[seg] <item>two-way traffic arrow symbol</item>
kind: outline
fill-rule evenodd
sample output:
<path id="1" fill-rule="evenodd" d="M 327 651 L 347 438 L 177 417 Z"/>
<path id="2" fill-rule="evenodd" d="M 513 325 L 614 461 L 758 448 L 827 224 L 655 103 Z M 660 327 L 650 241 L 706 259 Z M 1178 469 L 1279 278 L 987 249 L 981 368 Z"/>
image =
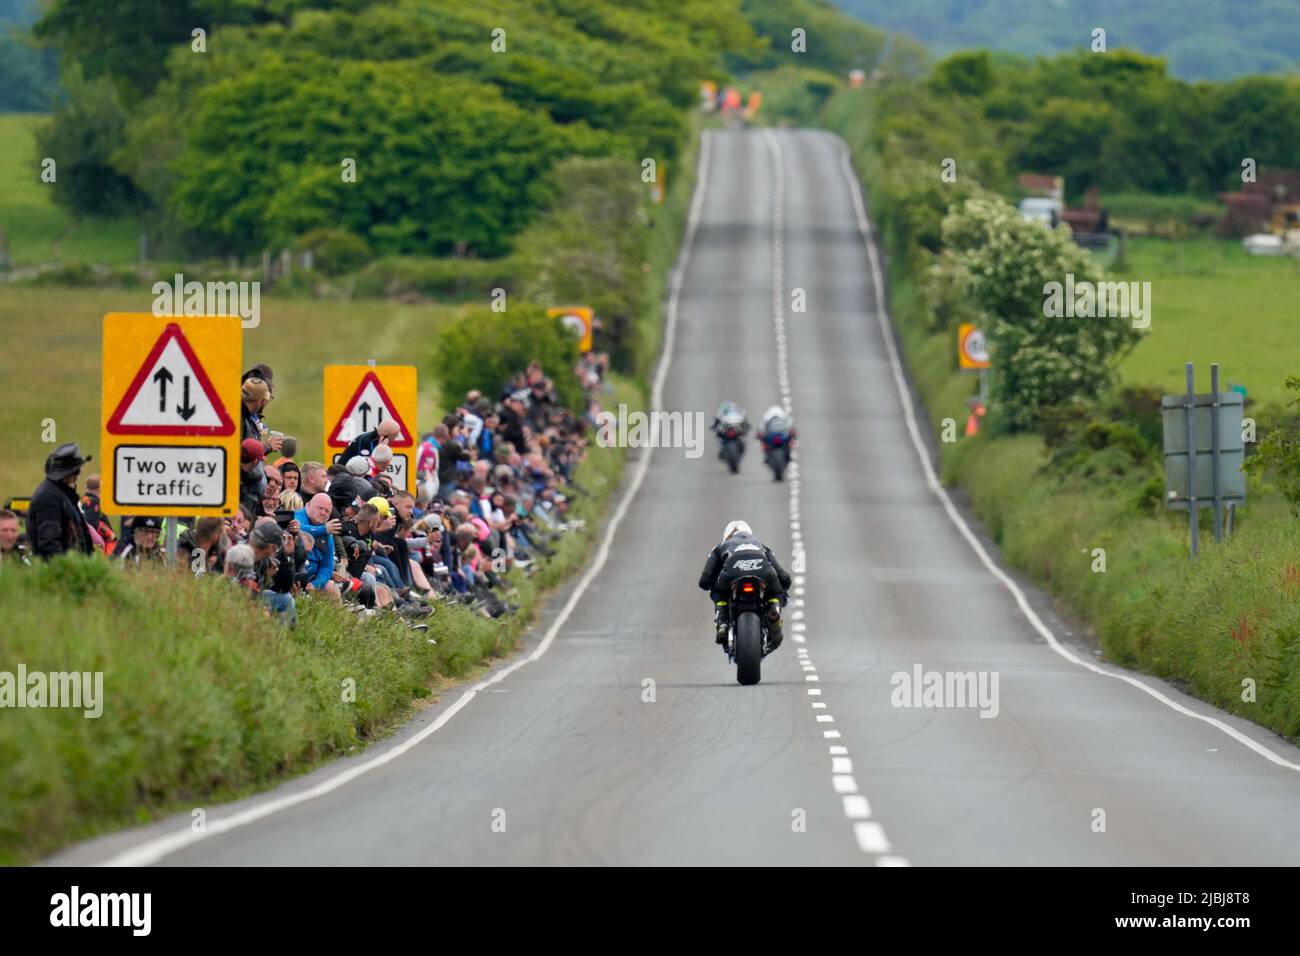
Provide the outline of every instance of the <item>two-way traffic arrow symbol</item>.
<path id="1" fill-rule="evenodd" d="M 167 385 L 173 380 L 173 376 L 167 368 L 163 366 L 154 374 L 153 379 L 159 386 L 160 391 L 159 412 L 166 412 L 166 397 Z"/>
<path id="2" fill-rule="evenodd" d="M 182 404 L 176 409 L 182 420 L 187 421 L 192 418 L 198 408 L 190 403 L 190 375 L 185 375 L 183 379 L 183 391 Z"/>

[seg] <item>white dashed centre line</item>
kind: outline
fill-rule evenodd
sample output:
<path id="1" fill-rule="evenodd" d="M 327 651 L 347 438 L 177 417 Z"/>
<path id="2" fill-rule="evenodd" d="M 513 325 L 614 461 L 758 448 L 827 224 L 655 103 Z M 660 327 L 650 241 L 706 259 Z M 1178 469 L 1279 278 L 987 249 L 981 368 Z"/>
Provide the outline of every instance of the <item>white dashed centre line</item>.
<path id="1" fill-rule="evenodd" d="M 794 413 L 791 389 L 785 324 L 784 213 L 785 194 L 784 163 L 779 143 L 771 129 L 764 129 L 763 134 L 772 159 L 774 180 L 773 201 L 772 268 L 773 277 L 772 304 L 777 356 L 777 378 L 786 412 L 792 417 Z M 855 839 L 862 852 L 877 856 L 876 865 L 909 865 L 903 857 L 892 855 L 892 848 L 881 824 L 871 819 L 871 809 L 866 797 L 860 793 L 846 746 L 832 745 L 831 783 L 836 793 L 842 796 L 844 816 L 852 822 Z M 797 460 L 788 465 L 789 487 L 789 527 L 793 556 L 792 560 L 794 609 L 789 615 L 789 627 L 796 643 L 803 644 L 807 641 L 804 605 L 806 554 L 801 525 L 799 500 L 800 482 Z M 820 681 L 807 649 L 802 646 L 795 651 L 807 682 Z M 833 724 L 835 719 L 830 713 L 815 713 L 817 724 Z M 839 730 L 823 730 L 823 739 L 841 739 Z M 811 703 L 814 710 L 827 709 L 826 702 L 818 700 Z M 808 696 L 821 696 L 820 688 L 808 688 Z"/>

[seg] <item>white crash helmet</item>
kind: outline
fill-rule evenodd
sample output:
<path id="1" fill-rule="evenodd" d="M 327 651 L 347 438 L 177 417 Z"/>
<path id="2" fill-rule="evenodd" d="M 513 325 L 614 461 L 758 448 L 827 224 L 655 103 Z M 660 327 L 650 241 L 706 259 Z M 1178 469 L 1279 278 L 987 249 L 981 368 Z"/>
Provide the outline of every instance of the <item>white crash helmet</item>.
<path id="1" fill-rule="evenodd" d="M 733 520 L 726 525 L 721 539 L 724 543 L 734 534 L 739 533 L 752 536 L 753 532 L 749 525 L 745 522 L 740 520 Z"/>
<path id="2" fill-rule="evenodd" d="M 717 418 L 721 421 L 729 425 L 739 425 L 745 421 L 746 415 L 744 409 L 730 401 L 725 401 L 720 406 L 717 413 Z"/>
<path id="3" fill-rule="evenodd" d="M 763 431 L 788 432 L 790 428 L 790 416 L 785 413 L 785 408 L 775 405 L 763 412 Z M 771 427 L 776 424 L 776 428 Z"/>

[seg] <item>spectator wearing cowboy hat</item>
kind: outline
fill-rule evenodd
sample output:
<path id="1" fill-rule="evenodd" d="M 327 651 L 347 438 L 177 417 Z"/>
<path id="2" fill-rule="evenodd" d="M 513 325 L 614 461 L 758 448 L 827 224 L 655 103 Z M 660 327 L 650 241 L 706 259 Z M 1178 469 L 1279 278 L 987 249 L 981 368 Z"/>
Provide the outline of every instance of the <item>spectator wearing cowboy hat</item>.
<path id="1" fill-rule="evenodd" d="M 45 559 L 69 552 L 91 553 L 94 548 L 92 536 L 80 509 L 76 485 L 81 466 L 90 461 L 92 456 L 82 456 L 78 444 L 74 442 L 58 446 L 45 462 L 45 479 L 38 487 L 31 498 L 27 515 L 28 536 L 31 541 L 33 554 Z"/>

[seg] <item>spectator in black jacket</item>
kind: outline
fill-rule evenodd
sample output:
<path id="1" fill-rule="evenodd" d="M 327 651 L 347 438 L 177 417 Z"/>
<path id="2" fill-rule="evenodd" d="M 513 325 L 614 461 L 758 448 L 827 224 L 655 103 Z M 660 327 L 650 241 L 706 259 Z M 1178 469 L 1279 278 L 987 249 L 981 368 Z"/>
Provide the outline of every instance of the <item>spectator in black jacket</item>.
<path id="1" fill-rule="evenodd" d="M 255 563 L 254 567 L 258 588 L 263 600 L 275 616 L 286 626 L 293 627 L 297 622 L 296 608 L 292 592 L 294 584 L 296 541 L 293 535 L 281 530 L 274 518 L 261 518 L 254 527 L 248 542 L 254 550 Z"/>
<path id="2" fill-rule="evenodd" d="M 91 553 L 95 547 L 80 508 L 76 485 L 82 465 L 91 460 L 91 456 L 82 457 L 78 444 L 73 442 L 58 446 L 45 463 L 45 479 L 32 496 L 27 515 L 28 536 L 36 557 L 48 558 L 69 552 Z"/>
<path id="3" fill-rule="evenodd" d="M 220 571 L 221 545 L 223 534 L 223 519 L 216 517 L 203 517 L 198 520 L 193 527 L 183 532 L 179 537 L 177 547 L 177 561 L 183 567 L 187 561 L 191 570 L 196 574 Z"/>
<path id="4" fill-rule="evenodd" d="M 499 434 L 502 441 L 511 443 L 518 450 L 524 450 L 528 445 L 524 429 L 527 418 L 527 403 L 531 400 L 528 389 L 520 389 L 509 396 L 503 403 L 500 418 Z"/>
<path id="5" fill-rule="evenodd" d="M 264 454 L 273 451 L 280 451 L 284 440 L 282 436 L 272 436 L 263 419 L 264 412 L 272 397 L 271 389 L 268 383 L 259 377 L 254 376 L 245 379 L 241 387 L 241 440 L 255 439 L 263 445 Z"/>
<path id="6" fill-rule="evenodd" d="M 261 443 L 255 439 L 245 439 L 241 444 L 240 473 L 240 505 L 250 510 L 253 515 L 261 514 L 261 498 L 266 485 L 263 463 L 265 452 Z"/>
<path id="7" fill-rule="evenodd" d="M 339 460 L 347 464 L 354 457 L 359 455 L 370 456 L 376 446 L 380 444 L 390 444 L 400 436 L 400 428 L 395 420 L 390 418 L 379 422 L 375 429 L 363 433 L 352 440 L 345 449 Z"/>
<path id="8" fill-rule="evenodd" d="M 470 454 L 451 432 L 446 424 L 440 422 L 433 429 L 434 442 L 438 445 L 438 474 L 439 484 L 438 497 L 445 502 L 456 489 L 457 462 L 470 460 Z"/>

